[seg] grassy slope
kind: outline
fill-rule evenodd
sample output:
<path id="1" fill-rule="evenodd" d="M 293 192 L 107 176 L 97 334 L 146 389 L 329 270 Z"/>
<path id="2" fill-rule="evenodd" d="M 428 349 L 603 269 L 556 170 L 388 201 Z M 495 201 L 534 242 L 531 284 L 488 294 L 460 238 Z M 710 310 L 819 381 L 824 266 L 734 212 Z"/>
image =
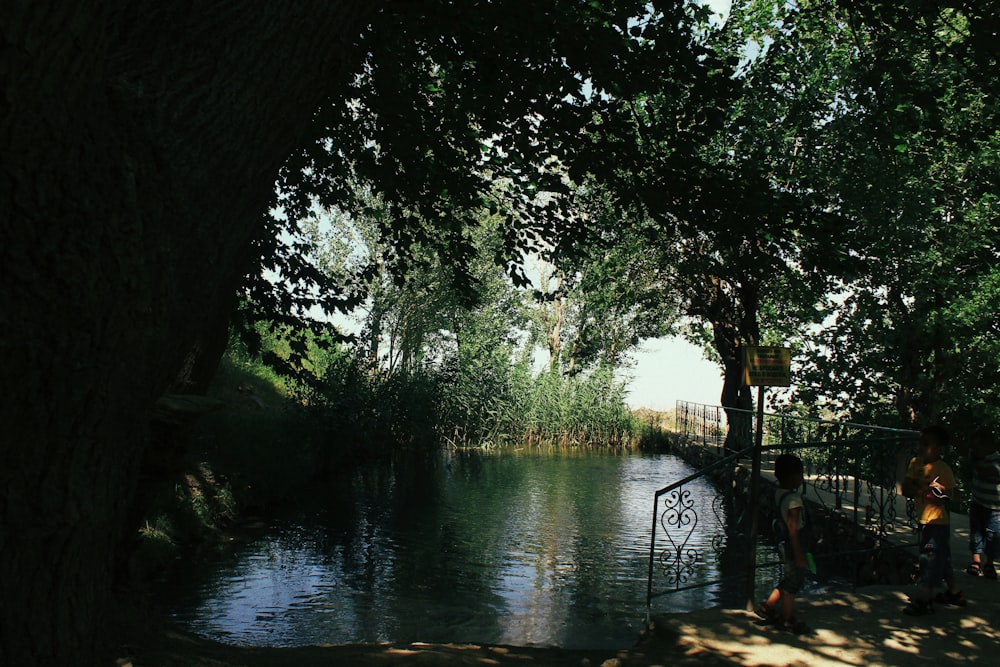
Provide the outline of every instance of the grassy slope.
<path id="1" fill-rule="evenodd" d="M 224 402 L 224 408 L 203 418 L 196 427 L 189 461 L 193 464 L 206 464 L 228 479 L 241 505 L 246 508 L 263 509 L 277 503 L 307 480 L 314 462 L 301 408 L 290 396 L 283 381 L 265 367 L 242 363 L 225 356 L 208 394 Z"/>
<path id="2" fill-rule="evenodd" d="M 199 419 L 192 429 L 190 442 L 177 478 L 158 480 L 159 490 L 153 495 L 139 543 L 130 561 L 131 582 L 140 586 L 170 563 L 181 552 L 187 553 L 216 544 L 222 529 L 242 516 L 267 512 L 282 504 L 308 481 L 315 467 L 299 407 L 290 397 L 282 381 L 265 368 L 243 364 L 226 356 L 207 395 L 223 402 L 222 408 Z"/>

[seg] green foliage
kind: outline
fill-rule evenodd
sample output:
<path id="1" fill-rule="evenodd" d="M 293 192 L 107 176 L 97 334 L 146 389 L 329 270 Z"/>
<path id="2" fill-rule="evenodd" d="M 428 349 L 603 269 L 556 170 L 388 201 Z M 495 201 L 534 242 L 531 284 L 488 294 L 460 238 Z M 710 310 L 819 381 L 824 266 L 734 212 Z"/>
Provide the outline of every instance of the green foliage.
<path id="1" fill-rule="evenodd" d="M 130 556 L 129 563 L 129 570 L 130 578 L 135 582 L 147 581 L 153 572 L 162 571 L 175 558 L 179 550 L 176 538 L 176 532 L 170 520 L 166 514 L 160 514 L 151 521 L 147 520 L 139 532 L 139 542 Z"/>
<path id="2" fill-rule="evenodd" d="M 137 583 L 147 581 L 153 573 L 166 567 L 181 549 L 204 543 L 235 519 L 240 510 L 235 495 L 227 482 L 218 477 L 208 463 L 199 463 L 186 470 L 168 494 L 156 501 L 151 515 L 139 531 L 138 543 L 130 556 L 129 567 L 130 576 Z"/>
<path id="3" fill-rule="evenodd" d="M 876 16 L 854 3 L 847 3 L 852 50 L 843 58 L 837 82 L 841 103 L 815 134 L 819 169 L 808 173 L 814 188 L 832 193 L 844 218 L 853 220 L 851 236 L 856 260 L 844 274 L 841 295 L 825 304 L 832 317 L 809 345 L 800 398 L 806 402 L 825 401 L 852 419 L 879 423 L 888 417 L 898 426 L 916 427 L 939 421 L 996 428 L 1000 423 L 992 398 L 998 390 L 994 374 L 981 372 L 1000 361 L 994 341 L 1000 326 L 995 309 L 997 238 L 996 184 L 1000 181 L 996 105 L 987 102 L 996 92 L 997 72 L 975 66 L 984 55 L 974 37 L 982 25 L 974 7 L 949 8 L 923 3 L 907 8 L 886 8 Z M 809 4 L 817 18 L 832 10 L 821 4 Z"/>
<path id="4" fill-rule="evenodd" d="M 552 371 L 532 377 L 529 357 L 516 352 L 504 332 L 485 325 L 497 322 L 481 312 L 485 320 L 468 319 L 461 345 L 435 365 L 425 365 L 411 371 L 378 369 L 346 349 L 333 350 L 315 362 L 325 368 L 324 376 L 314 383 L 285 382 L 289 401 L 282 416 L 275 420 L 273 436 L 296 433 L 296 444 L 278 454 L 262 450 L 271 444 L 246 442 L 239 448 L 243 453 L 252 452 L 265 464 L 254 470 L 243 464 L 235 470 L 250 479 L 279 470 L 300 470 L 299 474 L 278 474 L 279 480 L 305 479 L 305 469 L 320 475 L 331 466 L 346 465 L 361 459 L 384 458 L 401 449 L 429 449 L 445 443 L 462 447 L 531 446 L 634 446 L 641 429 L 625 407 L 623 385 L 613 382 L 610 369 L 604 368 L 567 377 Z M 262 371 L 258 381 L 271 377 L 273 370 Z M 244 360 L 244 367 L 256 368 L 258 364 Z M 215 429 L 216 437 L 234 434 Z M 280 350 L 282 341 L 275 339 L 273 345 Z M 254 424 L 259 433 L 268 432 Z"/>
<path id="5" fill-rule="evenodd" d="M 293 377 L 285 376 L 263 360 L 265 354 L 276 359 L 286 345 L 277 334 L 268 334 L 267 353 L 249 354 L 238 337 L 234 336 L 209 389 L 209 395 L 225 403 L 222 409 L 202 417 L 195 426 L 193 440 L 198 445 L 192 450 L 189 469 L 202 462 L 209 471 L 217 471 L 231 490 L 234 502 L 243 509 L 260 510 L 278 506 L 294 498 L 297 489 L 308 483 L 315 473 L 317 461 L 309 448 L 309 426 L 300 418 L 304 410 L 300 396 L 313 383 L 304 383 Z M 317 363 L 330 363 L 317 358 Z"/>
<path id="6" fill-rule="evenodd" d="M 429 448 L 436 445 L 434 382 L 424 372 L 379 371 L 368 366 L 348 353 L 341 353 L 329 367 L 320 386 L 300 395 L 306 406 L 300 416 L 308 428 L 308 445 L 311 452 L 326 466 L 366 459 L 387 458 L 397 449 Z"/>
<path id="7" fill-rule="evenodd" d="M 476 231 L 485 210 L 501 221 L 491 261 L 504 268 L 521 288 L 527 284 L 523 259 L 527 252 L 552 247 L 570 253 L 585 233 L 574 207 L 571 179 L 583 183 L 588 173 L 610 174 L 639 157 L 620 133 L 636 124 L 630 101 L 651 94 L 671 102 L 663 117 L 669 121 L 647 128 L 671 155 L 671 174 L 661 173 L 664 184 L 685 173 L 680 147 L 664 145 L 678 134 L 689 147 L 722 105 L 714 96 L 729 88 L 723 65 L 695 39 L 707 10 L 698 3 L 674 2 L 543 0 L 526 11 L 519 0 L 465 4 L 441 0 L 391 6 L 375 14 L 354 49 L 352 74 L 317 114 L 312 136 L 291 156 L 279 178 L 277 198 L 258 243 L 258 266 L 247 269 L 245 295 L 252 308 L 246 320 L 317 327 L 309 314 L 319 309 L 327 315 L 351 310 L 366 300 L 373 276 L 390 276 L 398 283 L 417 274 L 433 256 L 438 279 L 468 296 L 475 284 Z M 351 220 L 372 222 L 361 242 L 380 251 L 355 265 L 344 260 L 353 250 L 341 236 L 339 253 L 318 256 L 303 229 L 318 211 L 339 211 Z M 679 177 L 676 192 L 686 191 Z"/>
<path id="8" fill-rule="evenodd" d="M 493 444 L 528 441 L 586 441 L 592 432 L 619 438 L 615 375 L 638 340 L 670 330 L 682 319 L 726 368 L 725 404 L 735 406 L 749 397 L 738 392 L 739 348 L 747 342 L 796 346 L 797 399 L 828 414 L 893 426 L 945 419 L 1000 424 L 994 402 L 999 346 L 996 189 L 1000 143 L 993 95 L 998 79 L 982 38 L 989 23 L 973 7 L 921 4 L 912 11 L 882 3 L 880 13 L 853 2 L 747 0 L 734 3 L 729 20 L 718 26 L 682 3 L 569 3 L 551 0 L 517 25 L 507 23 L 515 5 L 501 1 L 458 11 L 451 3 L 426 2 L 423 13 L 379 15 L 344 99 L 319 113 L 321 139 L 292 158 L 282 176 L 279 200 L 290 245 L 269 250 L 287 280 L 329 287 L 314 292 L 327 310 L 365 304 L 364 327 L 353 349 L 326 356 L 310 348 L 337 342 L 331 332 L 271 350 L 286 376 L 316 379 L 287 388 L 353 450 L 374 442 Z M 525 283 L 524 253 L 535 249 L 555 270 L 533 305 L 515 287 Z M 532 378 L 525 335 L 531 317 L 539 323 L 528 343 L 545 341 L 553 357 L 549 372 Z M 250 285 L 254 318 L 282 299 L 255 286 Z M 307 435 L 311 452 L 332 448 L 323 438 Z M 265 331 L 291 336 L 280 317 Z M 307 249 L 295 262 L 280 257 Z"/>
<path id="9" fill-rule="evenodd" d="M 173 525 L 181 534 L 191 537 L 202 531 L 215 531 L 233 519 L 237 509 L 232 491 L 224 481 L 217 479 L 216 474 L 206 463 L 200 463 L 184 475 L 183 481 L 175 486 L 174 495 L 178 511 Z"/>
<path id="10" fill-rule="evenodd" d="M 531 445 L 596 445 L 631 446 L 634 424 L 624 402 L 624 389 L 622 385 L 612 383 L 609 369 L 600 368 L 591 373 L 567 377 L 552 371 L 542 373 L 533 384 L 522 422 L 525 443 Z"/>
<path id="11" fill-rule="evenodd" d="M 448 443 L 461 447 L 496 447 L 547 444 L 554 444 L 560 438 L 550 436 L 561 427 L 570 426 L 558 409 L 551 409 L 552 404 L 558 407 L 569 404 L 570 395 L 555 393 L 566 387 L 554 386 L 547 380 L 553 375 L 546 373 L 535 379 L 530 378 L 523 368 L 511 368 L 509 364 L 494 365 L 491 369 L 487 363 L 471 364 L 463 369 L 453 367 L 442 377 L 442 423 Z M 577 438 L 567 430 L 559 434 L 567 442 L 574 442 Z"/>
<path id="12" fill-rule="evenodd" d="M 479 215 L 479 227 L 470 233 L 475 252 L 466 266 L 474 280 L 472 293 L 459 286 L 450 269 L 422 243 L 411 248 L 412 264 L 399 281 L 382 268 L 369 276 L 360 333 L 352 350 L 338 353 L 325 363 L 329 372 L 314 386 L 304 387 L 300 395 L 315 433 L 328 433 L 351 445 L 335 449 L 371 452 L 382 445 L 425 447 L 441 440 L 460 446 L 493 446 L 515 444 L 539 437 L 536 428 L 524 421 L 538 392 L 530 371 L 533 341 L 525 331 L 532 308 L 524 290 L 516 288 L 495 261 L 503 246 L 502 219 L 484 212 Z M 365 217 L 351 217 L 340 211 L 329 211 L 308 222 L 310 243 L 321 263 L 335 273 L 348 264 L 339 254 L 347 250 L 337 239 L 352 237 L 351 261 L 371 261 L 384 268 L 388 249 L 375 232 L 379 213 L 374 206 Z M 586 371 L 606 359 L 619 364 L 619 358 L 639 342 L 635 327 L 605 341 L 591 334 L 587 342 L 596 342 L 594 353 L 582 355 L 573 373 Z M 600 307 L 588 309 L 589 326 L 596 331 L 621 308 L 617 321 L 627 321 L 635 311 L 622 296 L 627 282 L 606 285 L 603 298 L 590 300 Z M 571 398 L 586 382 L 582 379 L 556 388 L 554 393 Z M 310 436 L 313 452 L 330 450 L 323 436 Z M 591 287 L 612 276 L 609 269 L 589 276 Z M 556 441 L 559 423 L 547 424 L 544 440 Z M 586 295 L 583 289 L 571 304 L 583 304 Z M 612 365 L 608 365 L 607 385 L 611 386 Z M 622 440 L 619 432 L 610 432 L 609 439 Z M 566 442 L 579 440 L 575 433 L 565 437 Z M 612 399 L 623 405 L 620 392 Z M 544 415 L 538 421 L 543 424 L 552 417 Z M 600 429 L 589 437 L 602 438 Z"/>
<path id="13" fill-rule="evenodd" d="M 511 365 L 509 358 L 503 358 L 497 353 L 464 354 L 443 365 L 438 375 L 438 395 L 440 415 L 440 428 L 445 442 L 458 447 L 471 446 L 491 447 L 510 444 L 519 440 L 520 434 L 513 430 L 523 402 L 524 391 L 527 387 L 524 374 Z"/>
<path id="14" fill-rule="evenodd" d="M 661 263 L 659 254 L 651 248 L 647 234 L 653 225 L 648 218 L 631 210 L 623 210 L 614 204 L 612 194 L 598 184 L 593 183 L 577 192 L 580 215 L 585 218 L 590 228 L 586 243 L 582 243 L 570 253 L 553 253 L 550 258 L 558 280 L 553 298 L 561 301 L 560 335 L 566 342 L 560 345 L 559 367 L 572 374 L 601 364 L 612 373 L 628 364 L 628 356 L 644 339 L 661 337 L 669 333 L 680 311 L 677 294 L 668 269 Z"/>

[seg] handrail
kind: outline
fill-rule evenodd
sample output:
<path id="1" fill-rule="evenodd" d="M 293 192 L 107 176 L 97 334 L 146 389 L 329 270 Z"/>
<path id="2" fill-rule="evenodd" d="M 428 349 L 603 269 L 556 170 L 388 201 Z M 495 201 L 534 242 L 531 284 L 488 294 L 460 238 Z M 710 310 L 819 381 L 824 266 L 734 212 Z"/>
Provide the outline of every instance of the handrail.
<path id="1" fill-rule="evenodd" d="M 915 435 L 919 433 L 910 429 L 902 429 L 864 424 L 852 422 L 831 420 L 785 413 L 770 412 L 764 414 L 766 422 L 768 417 L 775 419 L 785 419 L 813 423 L 856 428 L 868 431 L 880 431 L 905 435 Z M 740 408 L 730 408 L 682 401 L 678 401 L 677 405 L 687 405 L 695 407 L 709 408 L 721 410 L 727 413 L 739 413 L 748 415 L 756 418 L 756 411 Z"/>
<path id="2" fill-rule="evenodd" d="M 657 499 L 661 496 L 683 485 L 703 476 L 712 471 L 736 460 L 740 458 L 748 455 L 752 452 L 753 446 L 750 446 L 719 459 L 708 466 L 697 471 L 678 481 L 672 483 L 654 493 L 654 497 Z"/>
<path id="3" fill-rule="evenodd" d="M 852 537 L 852 545 L 839 544 L 840 551 L 827 553 L 826 558 L 907 546 L 899 536 L 911 530 L 914 523 L 912 500 L 906 503 L 897 495 L 890 470 L 898 450 L 893 445 L 904 446 L 919 436 L 916 431 L 776 413 L 765 413 L 763 451 L 801 451 L 814 497 L 809 499 L 826 510 L 835 512 L 861 530 Z M 728 465 L 735 471 L 737 460 L 750 454 L 754 448 L 741 437 L 737 440 L 739 452 L 721 448 L 728 432 L 734 426 L 742 432 L 757 419 L 754 411 L 680 402 L 676 406 L 683 451 L 718 452 L 718 458 L 704 468 L 664 487 L 654 493 L 647 587 L 647 616 L 654 597 L 707 584 L 681 586 L 696 574 L 694 566 L 706 547 L 684 551 L 698 521 L 698 510 L 689 491 L 677 490 Z M 669 544 L 660 549 L 659 557 L 671 589 L 654 593 L 653 586 L 657 556 L 658 523 L 662 523 Z M 671 536 L 676 526 L 688 530 L 678 544 Z M 722 525 L 716 503 L 723 499 L 720 494 L 713 501 L 712 510 Z M 749 419 L 736 418 L 738 425 L 732 423 L 733 413 Z M 661 511 L 661 498 L 671 493 Z M 742 498 L 728 495 L 729 501 L 741 502 Z"/>
<path id="4" fill-rule="evenodd" d="M 749 454 L 754 447 L 751 446 L 730 454 L 716 461 L 708 466 L 689 475 L 678 481 L 672 483 L 654 493 L 653 512 L 647 584 L 647 616 L 653 597 L 652 590 L 656 549 L 656 530 L 659 519 L 658 511 L 659 501 L 662 496 L 675 490 L 724 466 L 731 464 L 740 458 Z"/>

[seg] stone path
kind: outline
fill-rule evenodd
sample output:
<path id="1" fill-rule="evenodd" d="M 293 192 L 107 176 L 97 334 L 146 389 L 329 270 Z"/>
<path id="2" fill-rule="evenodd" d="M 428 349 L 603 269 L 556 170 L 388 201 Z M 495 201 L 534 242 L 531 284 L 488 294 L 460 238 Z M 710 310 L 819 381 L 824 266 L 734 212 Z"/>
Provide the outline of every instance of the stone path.
<path id="1" fill-rule="evenodd" d="M 622 655 L 620 665 L 693 664 L 838 666 L 948 664 L 963 662 L 992 665 L 1000 661 L 1000 581 L 970 576 L 963 572 L 970 559 L 968 548 L 968 516 L 952 512 L 952 556 L 957 579 L 969 602 L 965 608 L 936 605 L 935 614 L 914 618 L 901 612 L 915 587 L 874 586 L 803 596 L 796 601 L 796 614 L 815 630 L 807 636 L 797 636 L 759 623 L 755 615 L 747 611 L 715 609 L 672 615 L 659 615 L 654 618 L 655 629 L 647 639 L 627 655 Z M 890 538 L 898 544 L 915 544 L 917 534 L 900 523 Z M 828 507 L 832 505 L 832 497 L 809 486 L 806 496 L 820 496 Z M 905 517 L 905 498 L 896 498 L 897 516 Z M 845 498 L 844 514 L 851 517 L 853 509 Z M 766 464 L 761 474 L 766 478 L 774 477 Z M 868 503 L 863 496 L 858 509 Z"/>
<path id="2" fill-rule="evenodd" d="M 1000 583 L 959 573 L 958 578 L 969 601 L 965 608 L 936 606 L 935 613 L 924 617 L 909 617 L 901 612 L 910 590 L 881 586 L 867 587 L 856 591 L 829 592 L 817 597 L 804 597 L 797 600 L 797 614 L 814 629 L 809 636 L 796 636 L 769 626 L 760 626 L 752 613 L 740 610 L 706 610 L 684 614 L 658 616 L 654 620 L 656 628 L 649 641 L 635 648 L 633 658 L 654 658 L 657 652 L 665 658 L 675 650 L 686 659 L 696 659 L 708 664 L 837 666 L 947 664 L 964 662 L 995 665 L 1000 658 Z M 623 664 L 650 665 L 654 662 L 630 662 L 626 659 Z"/>

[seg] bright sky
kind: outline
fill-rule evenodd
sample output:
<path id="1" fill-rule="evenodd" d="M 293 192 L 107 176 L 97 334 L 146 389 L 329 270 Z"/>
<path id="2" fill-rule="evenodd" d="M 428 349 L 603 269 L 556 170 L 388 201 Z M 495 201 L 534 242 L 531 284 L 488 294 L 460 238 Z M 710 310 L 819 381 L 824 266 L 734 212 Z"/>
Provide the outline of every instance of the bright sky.
<path id="1" fill-rule="evenodd" d="M 647 341 L 634 356 L 636 361 L 631 371 L 632 378 L 627 384 L 627 403 L 631 408 L 646 407 L 657 410 L 668 410 L 674 408 L 678 400 L 718 406 L 722 388 L 721 370 L 717 365 L 704 359 L 700 349 L 680 338 L 672 337 Z"/>

